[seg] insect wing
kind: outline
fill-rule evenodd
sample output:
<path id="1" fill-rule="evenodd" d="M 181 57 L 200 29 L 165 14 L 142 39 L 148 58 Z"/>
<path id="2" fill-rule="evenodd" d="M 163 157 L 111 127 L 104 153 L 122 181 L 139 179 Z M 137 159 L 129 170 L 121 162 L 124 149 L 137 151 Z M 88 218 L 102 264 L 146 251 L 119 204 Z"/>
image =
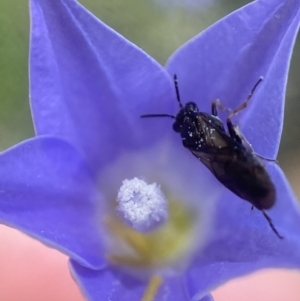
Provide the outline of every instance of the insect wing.
<path id="1" fill-rule="evenodd" d="M 232 160 L 232 154 L 228 148 L 223 148 L 223 150 L 218 152 L 213 148 L 209 149 L 211 150 L 207 149 L 205 152 L 201 151 L 191 151 L 193 155 L 205 165 L 214 175 L 218 180 L 226 186 L 227 186 L 226 183 L 230 181 L 230 177 L 229 179 L 227 172 L 226 174 L 226 164 Z"/>

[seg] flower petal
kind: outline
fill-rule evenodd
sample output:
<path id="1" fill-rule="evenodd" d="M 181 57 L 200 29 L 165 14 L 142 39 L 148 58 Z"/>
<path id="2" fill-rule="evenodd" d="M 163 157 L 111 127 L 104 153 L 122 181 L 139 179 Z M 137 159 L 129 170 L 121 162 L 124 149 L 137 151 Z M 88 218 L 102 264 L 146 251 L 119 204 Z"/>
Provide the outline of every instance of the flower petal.
<path id="1" fill-rule="evenodd" d="M 96 213 L 99 205 L 95 183 L 90 171 L 77 151 L 65 141 L 55 138 L 43 137 L 28 140 L 6 151 L 0 155 L 0 221 L 5 224 L 21 230 L 50 246 L 60 250 L 83 265 L 93 268 L 99 268 L 103 263 L 103 250 L 99 232 Z"/>
<path id="2" fill-rule="evenodd" d="M 236 119 L 242 121 L 243 131 L 258 153 L 274 158 L 277 154 L 282 127 L 285 87 L 291 53 L 299 25 L 300 17 L 300 0 L 267 0 L 263 1 L 255 1 L 231 14 L 215 24 L 183 46 L 172 55 L 166 67 L 171 74 L 178 73 L 180 91 L 183 101 L 197 101 L 201 111 L 210 112 L 211 100 L 219 98 L 224 105 L 232 109 L 236 108 L 246 99 L 254 85 L 262 75 L 265 79 L 256 91 L 248 108 Z"/>
<path id="3" fill-rule="evenodd" d="M 189 271 L 189 278 L 190 290 L 193 294 L 204 291 L 211 290 L 232 278 L 240 276 L 258 269 L 269 267 L 300 268 L 300 237 L 299 233 L 300 229 L 300 211 L 299 206 L 282 172 L 278 166 L 271 166 L 270 171 L 277 188 L 277 203 L 268 213 L 278 231 L 285 238 L 281 240 L 273 233 L 268 223 L 260 211 L 254 209 L 252 212 L 250 204 L 242 200 L 228 191 L 224 191 L 224 196 L 219 200 L 218 204 L 215 231 L 214 237 L 201 256 L 197 260 Z"/>
<path id="4" fill-rule="evenodd" d="M 197 300 L 197 301 L 199 300 L 200 301 L 214 301 L 214 299 L 212 295 L 210 294 L 207 295 L 202 298 Z M 195 301 L 196 301 L 196 299 L 194 299 Z"/>
<path id="5" fill-rule="evenodd" d="M 139 280 L 136 278 L 122 272 L 121 269 L 113 268 L 108 267 L 99 271 L 96 271 L 82 267 L 77 263 L 71 259 L 70 264 L 71 272 L 75 280 L 82 289 L 88 300 L 93 301 L 107 300 L 116 301 L 122 300 L 123 301 L 137 301 L 141 300 L 147 286 L 147 282 Z M 165 301 L 186 301 L 190 300 L 186 292 L 185 283 L 184 279 L 181 277 L 171 277 L 173 278 L 164 279 L 154 300 Z"/>
<path id="6" fill-rule="evenodd" d="M 148 145 L 162 136 L 166 127 L 162 126 L 161 121 L 154 123 L 145 140 L 144 134 L 147 124 L 140 121 L 140 115 L 153 112 L 170 112 L 169 106 L 176 106 L 174 89 L 171 78 L 165 70 L 148 55 L 96 18 L 74 0 L 31 0 L 31 21 L 30 76 L 31 102 L 36 134 L 53 134 L 64 138 L 83 150 L 84 154 L 91 166 L 96 168 L 107 163 L 109 158 L 116 156 L 122 149 Z"/>

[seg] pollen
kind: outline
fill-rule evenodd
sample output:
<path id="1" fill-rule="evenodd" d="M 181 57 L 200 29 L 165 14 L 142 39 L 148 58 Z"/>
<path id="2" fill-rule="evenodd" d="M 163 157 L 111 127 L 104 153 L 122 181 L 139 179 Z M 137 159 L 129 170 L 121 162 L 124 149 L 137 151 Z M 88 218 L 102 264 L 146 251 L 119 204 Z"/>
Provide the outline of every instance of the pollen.
<path id="1" fill-rule="evenodd" d="M 117 209 L 126 223 L 134 229 L 144 233 L 153 230 L 165 222 L 168 218 L 168 203 L 160 188 L 156 183 L 148 184 L 145 181 L 135 177 L 135 178 L 129 180 L 127 179 L 123 181 L 117 197 L 118 207 Z"/>

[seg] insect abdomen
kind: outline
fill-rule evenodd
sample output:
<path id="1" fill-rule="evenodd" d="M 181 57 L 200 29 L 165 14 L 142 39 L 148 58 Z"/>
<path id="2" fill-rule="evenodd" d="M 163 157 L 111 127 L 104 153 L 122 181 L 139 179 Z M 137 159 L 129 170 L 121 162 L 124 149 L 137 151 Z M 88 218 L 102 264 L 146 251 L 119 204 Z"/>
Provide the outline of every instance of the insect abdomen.
<path id="1" fill-rule="evenodd" d="M 269 209 L 275 204 L 276 196 L 276 191 L 274 186 L 269 175 L 265 169 L 259 161 L 252 154 L 247 154 L 247 158 L 239 158 L 238 160 L 234 160 L 228 161 L 225 167 L 225 171 L 228 181 L 222 183 L 231 190 L 242 198 L 250 202 L 252 205 L 261 210 L 265 209 Z"/>

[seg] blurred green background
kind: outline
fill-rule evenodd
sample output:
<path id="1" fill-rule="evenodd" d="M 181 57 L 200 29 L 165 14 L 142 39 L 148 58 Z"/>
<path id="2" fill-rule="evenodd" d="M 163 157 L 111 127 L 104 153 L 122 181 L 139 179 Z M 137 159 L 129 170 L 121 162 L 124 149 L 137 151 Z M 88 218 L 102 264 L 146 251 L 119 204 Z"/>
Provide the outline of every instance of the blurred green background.
<path id="1" fill-rule="evenodd" d="M 192 9 L 186 5 L 187 1 L 173 0 L 182 5 L 163 5 L 164 0 L 80 0 L 83 4 L 102 20 L 130 40 L 142 48 L 162 64 L 166 61 L 170 54 L 186 41 L 222 17 L 250 1 L 238 0 L 198 0 L 199 5 L 195 5 Z M 28 1 L 12 0 L 0 0 L 0 138 L 1 136 L 0 147 L 3 150 L 22 140 L 34 135 L 29 106 L 28 73 L 29 25 Z M 286 99 L 285 121 L 279 156 L 280 165 L 286 173 L 299 197 L 300 195 L 299 181 L 300 167 L 300 117 L 300 86 L 298 82 L 300 74 L 300 44 L 298 38 L 292 59 Z"/>

